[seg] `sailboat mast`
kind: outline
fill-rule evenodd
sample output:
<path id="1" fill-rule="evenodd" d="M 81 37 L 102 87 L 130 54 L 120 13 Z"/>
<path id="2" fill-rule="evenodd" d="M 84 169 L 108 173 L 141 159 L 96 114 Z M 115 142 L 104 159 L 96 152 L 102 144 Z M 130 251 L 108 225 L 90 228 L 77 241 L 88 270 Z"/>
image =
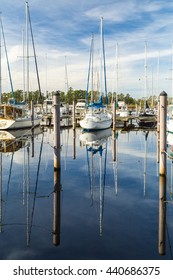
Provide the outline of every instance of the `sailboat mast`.
<path id="1" fill-rule="evenodd" d="M 32 28 L 30 14 L 29 9 L 29 5 L 28 7 L 28 17 L 30 28 L 31 35 L 33 48 L 34 56 L 36 70 L 38 85 L 40 97 L 41 101 L 42 99 L 41 88 L 39 75 L 38 71 L 38 67 L 36 55 L 35 45 L 34 40 Z"/>
<path id="2" fill-rule="evenodd" d="M 145 102 L 147 99 L 147 44 L 145 40 L 145 63 L 144 67 L 145 69 Z"/>
<path id="3" fill-rule="evenodd" d="M 10 82 L 12 94 L 13 99 L 14 97 L 14 93 L 12 79 L 11 74 L 9 61 L 8 56 L 6 44 L 4 32 L 2 21 L 1 16 L 0 17 L 1 27 L 3 40 L 4 42 L 5 51 L 7 63 L 8 70 Z"/>
<path id="4" fill-rule="evenodd" d="M 108 105 L 107 94 L 107 85 L 106 70 L 106 66 L 105 53 L 104 38 L 103 27 L 102 29 L 102 44 L 103 48 L 102 46 L 103 52 L 103 63 L 104 77 L 104 91 L 106 98 L 106 105 Z"/>
<path id="5" fill-rule="evenodd" d="M 69 89 L 68 78 L 67 69 L 66 56 L 65 57 L 65 97 L 67 94 Z"/>
<path id="6" fill-rule="evenodd" d="M 25 56 L 25 52 L 24 39 L 24 30 L 22 30 L 22 41 L 23 55 L 23 61 L 22 65 L 23 69 L 23 102 L 25 99 L 25 58 L 24 60 Z"/>
<path id="7" fill-rule="evenodd" d="M 26 78 L 26 92 L 27 98 L 29 101 L 29 40 L 28 25 L 28 2 L 26 2 L 26 69 L 27 73 Z"/>
<path id="8" fill-rule="evenodd" d="M 90 72 L 92 67 L 91 63 L 92 65 L 92 56 L 93 48 L 92 50 L 93 46 L 93 33 L 92 36 L 91 42 L 90 53 L 89 63 L 88 72 L 87 85 L 86 92 L 85 103 L 85 107 L 89 106 L 88 105 L 88 101 L 89 89 L 90 76 Z M 92 98 L 93 99 L 91 95 L 91 102 L 93 101 Z"/>
<path id="9" fill-rule="evenodd" d="M 92 52 L 91 57 L 92 55 L 91 59 L 92 61 L 91 64 L 92 62 L 91 68 L 92 66 L 91 71 L 91 102 L 93 102 L 93 76 L 94 72 L 93 74 L 94 60 L 94 33 L 92 33 Z"/>
<path id="10" fill-rule="evenodd" d="M 172 86 L 172 97 L 171 100 L 172 98 L 171 102 L 173 105 L 173 42 L 172 44 L 172 65 L 171 70 L 172 78 L 171 76 Z"/>
<path id="11" fill-rule="evenodd" d="M 159 92 L 159 82 L 160 74 L 159 76 L 160 72 L 160 53 L 158 52 L 157 66 L 157 95 Z"/>
<path id="12" fill-rule="evenodd" d="M 119 75 L 118 72 L 119 68 L 118 64 L 119 52 L 119 47 L 117 42 L 116 47 L 116 107 L 118 103 L 118 91 L 119 83 L 118 85 L 119 80 L 119 76 L 117 75 Z"/>
<path id="13" fill-rule="evenodd" d="M 0 31 L 0 105 L 2 102 L 2 67 L 1 63 L 2 59 L 1 48 L 1 29 Z"/>
<path id="14" fill-rule="evenodd" d="M 102 25 L 103 17 L 100 17 L 100 97 L 102 94 L 102 76 L 103 60 L 103 49 L 102 51 L 103 47 L 103 42 L 102 29 Z"/>
<path id="15" fill-rule="evenodd" d="M 106 104 L 108 104 L 107 95 L 107 90 L 106 73 L 106 69 L 105 52 L 104 42 L 103 27 L 103 17 L 101 17 L 100 20 L 100 72 L 101 70 L 100 77 L 100 95 L 104 96 L 103 95 L 102 88 L 102 80 L 104 76 L 104 93 L 106 97 Z"/>

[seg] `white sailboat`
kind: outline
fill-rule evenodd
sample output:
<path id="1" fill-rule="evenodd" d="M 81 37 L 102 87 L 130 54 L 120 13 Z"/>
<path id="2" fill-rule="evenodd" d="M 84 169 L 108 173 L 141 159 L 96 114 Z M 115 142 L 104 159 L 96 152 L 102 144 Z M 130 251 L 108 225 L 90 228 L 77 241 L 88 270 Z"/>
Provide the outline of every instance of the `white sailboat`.
<path id="1" fill-rule="evenodd" d="M 10 69 L 5 39 L 2 22 L 1 18 L 0 17 L 1 29 L 4 42 L 6 57 L 10 81 L 12 93 L 12 98 L 8 104 L 0 104 L 0 130 L 16 129 L 34 127 L 32 126 L 37 126 L 40 124 L 42 117 L 37 115 L 32 112 L 32 115 L 29 113 L 27 105 L 25 102 L 17 102 L 14 98 L 14 93 L 11 74 Z M 28 18 L 29 13 L 29 9 L 27 1 L 26 3 L 26 17 Z M 28 76 L 29 78 L 29 74 L 27 71 L 27 88 L 29 88 L 29 81 Z M 29 55 L 27 51 L 27 53 L 27 58 Z M 29 67 L 26 68 L 29 70 Z M 27 35 L 28 37 L 28 33 L 27 31 Z"/>
<path id="2" fill-rule="evenodd" d="M 108 112 L 106 106 L 103 105 L 103 100 L 102 102 L 103 97 L 102 88 L 102 77 L 104 73 L 105 84 L 104 82 L 105 88 L 105 95 L 107 100 L 107 93 L 106 76 L 105 55 L 104 50 L 104 46 L 102 22 L 103 18 L 101 16 L 100 23 L 100 98 L 99 102 L 93 102 L 92 97 L 91 99 L 91 103 L 87 105 L 87 98 L 86 96 L 86 101 L 87 111 L 84 118 L 80 121 L 80 125 L 83 129 L 88 130 L 97 130 L 106 129 L 110 127 L 112 123 L 112 114 Z M 92 35 L 92 40 L 90 58 L 90 64 L 92 64 L 92 72 L 93 70 L 93 48 L 94 44 L 93 41 L 93 37 Z M 88 84 L 89 84 L 90 72 L 90 68 L 89 66 L 88 80 Z M 93 72 L 92 74 L 92 93 L 93 91 Z M 87 90 L 88 92 L 88 88 L 87 86 Z"/>
<path id="3" fill-rule="evenodd" d="M 145 72 L 145 94 L 144 107 L 145 105 L 144 111 L 139 114 L 137 121 L 139 127 L 144 127 L 142 128 L 151 127 L 155 127 L 155 126 L 157 122 L 157 116 L 155 110 L 151 109 L 148 104 L 147 99 L 147 87 L 148 83 L 147 70 L 147 44 L 145 41 L 145 66 L 144 64 Z"/>
<path id="4" fill-rule="evenodd" d="M 119 84 L 119 67 L 118 63 L 119 57 L 119 46 L 117 42 L 116 47 L 116 116 L 119 117 L 128 117 L 129 113 L 127 106 L 125 103 L 125 101 L 118 101 Z M 113 97 L 112 100 L 113 102 Z"/>

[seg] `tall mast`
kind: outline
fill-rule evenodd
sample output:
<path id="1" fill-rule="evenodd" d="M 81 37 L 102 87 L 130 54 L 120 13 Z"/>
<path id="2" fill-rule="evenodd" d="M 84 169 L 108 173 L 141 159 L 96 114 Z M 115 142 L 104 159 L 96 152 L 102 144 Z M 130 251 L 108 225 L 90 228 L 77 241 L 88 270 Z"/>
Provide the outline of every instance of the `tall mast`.
<path id="1" fill-rule="evenodd" d="M 158 55 L 157 66 L 157 94 L 159 94 L 159 82 L 160 74 L 159 76 L 160 72 L 160 54 L 158 51 Z"/>
<path id="2" fill-rule="evenodd" d="M 13 99 L 14 97 L 14 93 L 12 79 L 11 74 L 9 61 L 8 56 L 6 45 L 5 37 L 4 32 L 2 21 L 1 16 L 0 17 L 0 21 L 1 25 L 2 35 L 4 43 L 6 57 L 7 63 L 8 71 L 10 82 L 12 94 Z"/>
<path id="3" fill-rule="evenodd" d="M 41 88 L 39 75 L 38 71 L 38 67 L 36 55 L 36 51 L 35 46 L 33 33 L 32 28 L 30 14 L 29 9 L 29 5 L 28 8 L 28 14 L 27 12 L 28 16 L 29 24 L 30 28 L 32 43 L 34 55 L 34 58 L 36 70 L 38 84 L 40 99 L 42 102 L 42 97 Z"/>
<path id="4" fill-rule="evenodd" d="M 28 26 L 28 2 L 26 2 L 26 69 L 27 73 L 26 78 L 26 94 L 28 100 L 29 98 L 29 41 Z"/>
<path id="5" fill-rule="evenodd" d="M 24 30 L 22 30 L 22 41 L 23 55 L 22 61 L 23 63 L 22 62 L 23 72 L 23 102 L 25 99 L 25 53 L 24 38 Z"/>
<path id="6" fill-rule="evenodd" d="M 145 63 L 144 67 L 145 69 L 145 102 L 147 99 L 147 44 L 145 40 Z"/>
<path id="7" fill-rule="evenodd" d="M 1 51 L 1 29 L 0 31 L 0 105 L 2 102 L 2 69 L 1 62 L 2 58 Z"/>
<path id="8" fill-rule="evenodd" d="M 119 83 L 118 85 L 119 79 L 119 75 L 118 77 L 119 73 L 118 72 L 119 68 L 118 64 L 119 52 L 119 47 L 117 42 L 116 47 L 116 107 L 118 103 L 118 91 Z"/>
<path id="9" fill-rule="evenodd" d="M 173 105 L 173 42 L 172 45 L 172 65 L 171 70 L 172 78 L 171 76 L 172 86 L 171 84 L 172 88 L 172 90 L 171 88 L 172 92 L 172 96 L 171 100 L 172 98 L 171 102 Z"/>
<path id="10" fill-rule="evenodd" d="M 106 98 L 106 104 L 108 104 L 107 95 L 107 91 L 106 74 L 106 69 L 105 52 L 104 42 L 103 29 L 103 17 L 100 17 L 100 72 L 101 70 L 100 77 L 100 95 L 104 96 L 103 95 L 102 88 L 102 80 L 104 76 L 104 91 Z"/>
<path id="11" fill-rule="evenodd" d="M 107 92 L 107 84 L 106 71 L 106 67 L 105 52 L 104 39 L 104 35 L 103 28 L 102 26 L 102 42 L 103 56 L 103 65 L 104 79 L 104 92 L 106 99 L 106 105 L 108 105 Z"/>
<path id="12" fill-rule="evenodd" d="M 103 47 L 103 43 L 102 30 L 102 25 L 103 17 L 100 17 L 100 97 L 102 94 L 102 76 L 103 60 L 103 49 L 102 51 Z"/>
<path id="13" fill-rule="evenodd" d="M 93 65 L 92 62 L 93 56 L 92 52 L 93 54 L 93 44 L 94 36 L 92 32 L 91 46 L 90 50 L 89 65 L 88 71 L 87 86 L 86 92 L 85 103 L 85 107 L 89 106 L 88 105 L 88 98 L 89 88 L 90 76 L 90 72 Z M 93 102 L 93 97 L 91 92 L 91 102 Z"/>
<path id="14" fill-rule="evenodd" d="M 92 55 L 91 61 L 92 59 L 91 64 L 91 102 L 93 102 L 93 79 L 94 71 L 93 73 L 94 61 L 94 33 L 92 33 L 92 52 L 91 57 Z"/>
<path id="15" fill-rule="evenodd" d="M 65 57 L 65 94 L 66 96 L 69 89 L 68 78 L 67 69 L 66 56 Z"/>

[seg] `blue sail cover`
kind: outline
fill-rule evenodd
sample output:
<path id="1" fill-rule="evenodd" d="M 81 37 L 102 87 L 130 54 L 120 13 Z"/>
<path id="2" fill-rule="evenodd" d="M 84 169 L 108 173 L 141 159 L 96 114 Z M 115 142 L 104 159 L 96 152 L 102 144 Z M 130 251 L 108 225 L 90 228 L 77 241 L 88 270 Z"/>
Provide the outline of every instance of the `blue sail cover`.
<path id="1" fill-rule="evenodd" d="M 11 98 L 8 100 L 8 104 L 13 105 L 26 105 L 26 102 L 25 101 L 19 102 L 17 102 L 15 98 Z"/>
<path id="2" fill-rule="evenodd" d="M 91 102 L 89 105 L 89 107 L 98 108 L 96 109 L 101 108 L 103 108 L 107 107 L 103 105 L 102 102 L 102 96 L 100 96 L 100 98 L 99 102 Z"/>

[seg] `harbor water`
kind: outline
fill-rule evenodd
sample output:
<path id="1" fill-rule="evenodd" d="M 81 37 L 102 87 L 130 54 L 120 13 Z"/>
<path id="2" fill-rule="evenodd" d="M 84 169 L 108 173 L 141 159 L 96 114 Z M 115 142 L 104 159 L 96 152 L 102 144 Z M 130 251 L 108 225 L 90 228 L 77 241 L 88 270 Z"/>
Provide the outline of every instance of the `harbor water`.
<path id="1" fill-rule="evenodd" d="M 110 129 L 97 133 L 83 133 L 79 127 L 75 130 L 66 128 L 61 130 L 61 170 L 54 172 L 54 134 L 52 128 L 47 128 L 42 131 L 38 131 L 32 135 L 24 135 L 9 141 L 1 140 L 0 152 L 1 170 L 0 244 L 0 260 L 35 260 L 68 260 L 102 260 L 167 260 L 172 259 L 173 231 L 172 176 L 172 159 L 167 157 L 166 200 L 163 205 L 165 217 L 160 216 L 159 197 L 160 180 L 159 175 L 159 166 L 157 158 L 157 131 L 137 130 L 128 131 L 118 130 L 114 133 Z"/>

